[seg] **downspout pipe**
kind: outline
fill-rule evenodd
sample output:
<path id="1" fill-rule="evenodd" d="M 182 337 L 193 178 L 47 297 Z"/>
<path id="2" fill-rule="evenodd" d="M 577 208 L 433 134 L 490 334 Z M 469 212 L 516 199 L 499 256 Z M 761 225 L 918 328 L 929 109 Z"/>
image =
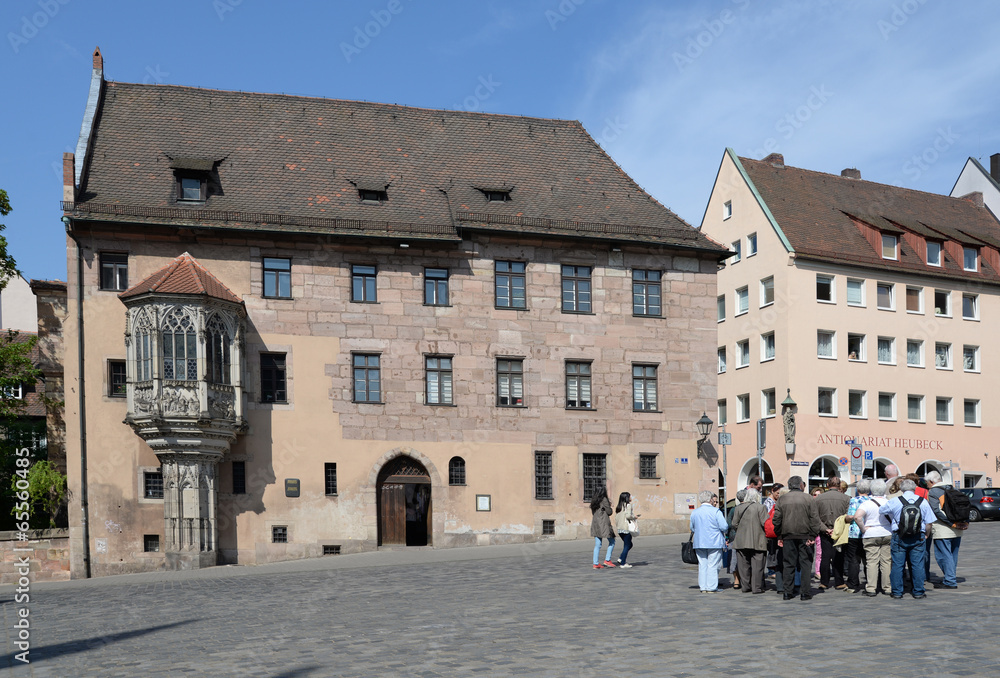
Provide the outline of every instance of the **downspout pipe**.
<path id="1" fill-rule="evenodd" d="M 89 508 L 87 474 L 87 437 L 85 389 L 85 351 L 83 300 L 83 249 L 79 239 L 72 231 L 72 218 L 64 215 L 61 220 L 65 223 L 67 233 L 74 241 L 77 251 L 77 323 L 78 345 L 78 397 L 80 440 L 80 494 L 82 517 L 83 557 L 85 578 L 91 578 L 91 564 L 89 534 Z"/>

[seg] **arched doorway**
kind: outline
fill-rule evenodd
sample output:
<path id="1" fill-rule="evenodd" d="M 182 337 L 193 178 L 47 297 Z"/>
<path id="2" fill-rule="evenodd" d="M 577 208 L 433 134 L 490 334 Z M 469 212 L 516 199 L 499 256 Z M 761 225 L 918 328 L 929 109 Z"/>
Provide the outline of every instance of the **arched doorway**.
<path id="1" fill-rule="evenodd" d="M 755 457 L 747 461 L 741 469 L 738 480 L 738 489 L 742 489 L 746 487 L 750 476 L 758 474 L 757 458 Z M 763 459 L 761 461 L 762 471 L 763 491 L 766 495 L 769 489 L 774 483 L 772 471 L 767 461 Z M 735 490 L 731 495 L 735 498 Z"/>
<path id="2" fill-rule="evenodd" d="M 831 456 L 823 456 L 818 458 L 811 464 L 809 468 L 807 492 L 810 493 L 817 488 L 821 488 L 825 489 L 829 478 L 833 476 L 843 479 L 838 460 Z"/>
<path id="3" fill-rule="evenodd" d="M 377 481 L 378 523 L 378 545 L 395 545 L 422 546 L 431 544 L 432 531 L 431 480 L 426 468 L 416 459 L 403 455 L 390 460 L 379 472 Z"/>
<path id="4" fill-rule="evenodd" d="M 951 473 L 950 469 L 946 471 L 941 463 L 936 460 L 926 460 L 918 466 L 915 472 L 919 477 L 923 478 L 931 471 L 937 471 L 941 476 L 944 483 L 952 483 Z"/>
<path id="5" fill-rule="evenodd" d="M 718 473 L 718 494 L 720 505 L 725 506 L 727 500 L 726 483 L 725 478 L 721 470 Z"/>

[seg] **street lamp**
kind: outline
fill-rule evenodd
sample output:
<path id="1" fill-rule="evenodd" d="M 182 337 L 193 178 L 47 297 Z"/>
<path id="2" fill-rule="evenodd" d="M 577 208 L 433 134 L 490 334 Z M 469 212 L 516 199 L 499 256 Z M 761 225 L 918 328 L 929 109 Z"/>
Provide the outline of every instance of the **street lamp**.
<path id="1" fill-rule="evenodd" d="M 699 457 L 701 456 L 702 446 L 709 436 L 714 423 L 711 419 L 707 417 L 707 413 L 703 412 L 702 416 L 696 423 L 697 429 L 701 437 L 697 442 L 697 450 Z"/>

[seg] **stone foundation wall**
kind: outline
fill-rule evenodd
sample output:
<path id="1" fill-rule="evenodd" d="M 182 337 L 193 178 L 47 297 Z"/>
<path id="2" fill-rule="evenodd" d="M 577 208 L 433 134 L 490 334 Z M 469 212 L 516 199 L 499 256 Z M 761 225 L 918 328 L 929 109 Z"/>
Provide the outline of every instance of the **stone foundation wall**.
<path id="1" fill-rule="evenodd" d="M 54 529 L 52 530 L 33 530 L 28 533 L 29 541 L 18 541 L 17 532 L 9 531 L 0 532 L 0 558 L 2 558 L 2 569 L 0 569 L 0 584 L 16 584 L 20 576 L 14 565 L 26 556 L 29 560 L 29 576 L 32 582 L 70 580 L 70 559 L 69 536 L 67 529 Z M 15 549 L 30 549 L 25 551 Z"/>

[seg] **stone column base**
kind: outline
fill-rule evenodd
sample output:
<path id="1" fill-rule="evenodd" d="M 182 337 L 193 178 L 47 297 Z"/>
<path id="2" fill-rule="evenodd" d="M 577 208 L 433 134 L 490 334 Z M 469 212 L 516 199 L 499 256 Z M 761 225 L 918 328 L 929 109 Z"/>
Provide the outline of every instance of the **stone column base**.
<path id="1" fill-rule="evenodd" d="M 165 569 L 173 571 L 180 570 L 192 570 L 210 567 L 215 567 L 218 563 L 217 551 L 205 551 L 203 552 L 169 552 L 165 553 Z"/>

